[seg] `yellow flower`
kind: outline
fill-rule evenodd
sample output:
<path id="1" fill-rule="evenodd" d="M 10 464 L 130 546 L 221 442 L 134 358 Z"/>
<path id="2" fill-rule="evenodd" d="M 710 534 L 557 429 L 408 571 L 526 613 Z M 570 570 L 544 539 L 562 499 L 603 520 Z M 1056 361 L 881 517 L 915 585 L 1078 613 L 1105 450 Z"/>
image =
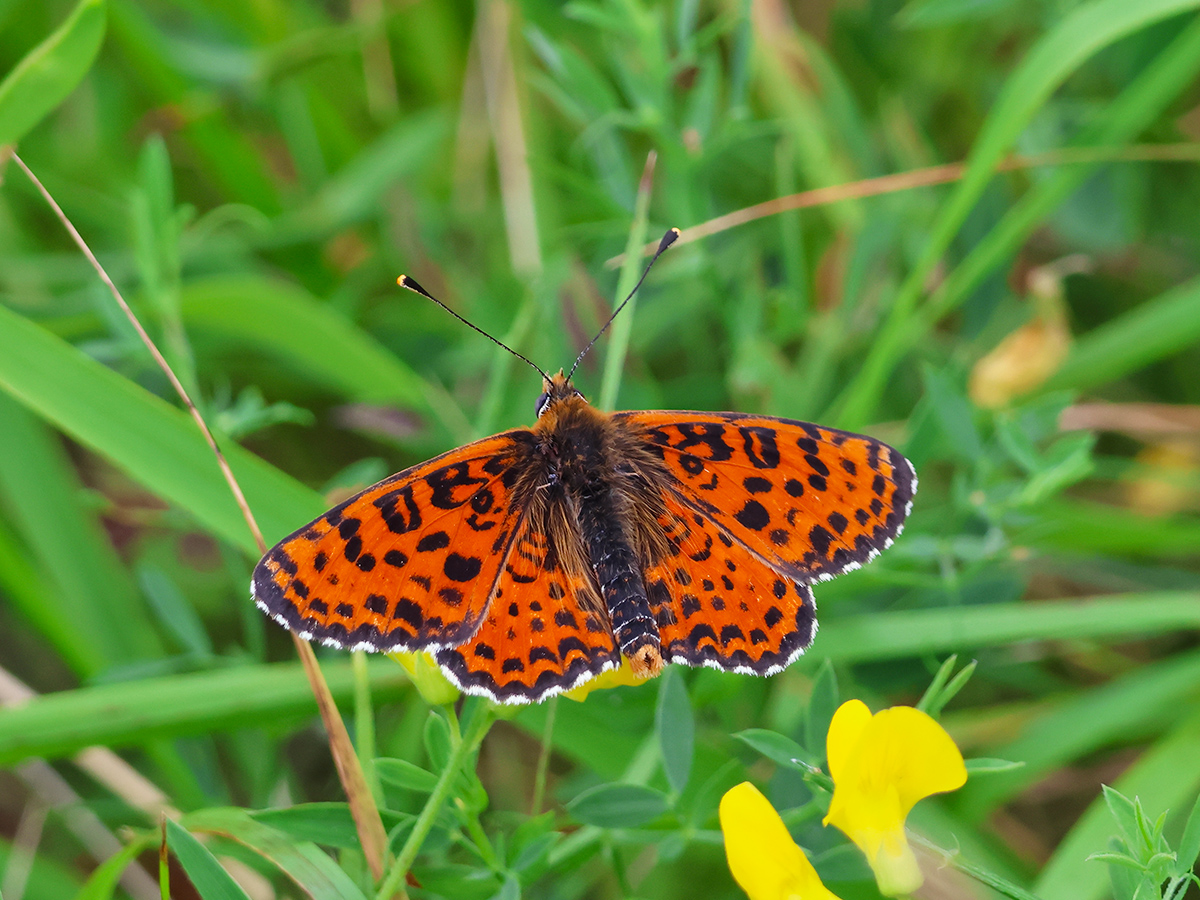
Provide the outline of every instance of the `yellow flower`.
<path id="1" fill-rule="evenodd" d="M 432 706 L 439 706 L 453 703 L 459 696 L 460 692 L 444 675 L 431 654 L 424 652 L 415 653 L 399 651 L 386 654 L 402 666 L 425 701 Z"/>
<path id="2" fill-rule="evenodd" d="M 909 894 L 922 884 L 922 875 L 904 832 L 905 819 L 918 800 L 936 793 L 954 790 L 964 785 L 967 775 L 962 755 L 945 730 L 927 714 L 911 707 L 890 707 L 873 716 L 860 700 L 844 702 L 834 715 L 827 736 L 827 759 L 835 787 L 825 824 L 838 826 L 865 854 L 875 874 L 880 892 L 889 897 Z"/>
<path id="3" fill-rule="evenodd" d="M 840 900 L 822 884 L 814 868 L 790 835 L 781 819 L 764 795 L 748 782 L 744 782 L 727 791 L 720 802 L 719 813 L 729 867 L 734 878 L 751 900 Z"/>
<path id="4" fill-rule="evenodd" d="M 623 686 L 629 686 L 642 684 L 653 676 L 643 677 L 635 675 L 629 662 L 623 657 L 621 666 L 606 671 L 571 690 L 564 692 L 563 696 L 582 703 L 593 690 Z"/>

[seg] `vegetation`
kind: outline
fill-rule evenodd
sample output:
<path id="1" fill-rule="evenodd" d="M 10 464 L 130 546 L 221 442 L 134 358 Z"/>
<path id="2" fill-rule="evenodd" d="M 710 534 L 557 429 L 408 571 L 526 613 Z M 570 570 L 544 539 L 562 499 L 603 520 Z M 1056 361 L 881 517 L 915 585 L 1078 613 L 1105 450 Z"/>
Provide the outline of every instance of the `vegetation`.
<path id="1" fill-rule="evenodd" d="M 821 632 L 803 660 L 770 679 L 674 668 L 651 682 L 499 713 L 478 699 L 431 707 L 394 662 L 318 651 L 390 838 L 397 889 L 415 898 L 740 898 L 723 856 L 717 808 L 724 791 L 748 779 L 761 786 L 828 888 L 844 900 L 879 897 L 871 871 L 845 835 L 821 825 L 830 798 L 820 764 L 837 700 L 860 697 L 872 710 L 925 700 L 968 759 L 965 788 L 918 804 L 909 822 L 927 879 L 943 896 L 1092 900 L 1183 896 L 1200 841 L 1200 752 L 1200 143 L 1200 21 L 1195 0 L 867 0 L 851 3 L 481 0 L 477 1 L 0 0 L 0 137 L 40 179 L 98 256 L 216 433 L 269 544 L 352 490 L 474 437 L 530 422 L 539 376 L 432 304 L 395 286 L 401 272 L 549 371 L 569 366 L 640 273 L 639 248 L 673 225 L 685 232 L 576 374 L 577 386 L 604 408 L 742 409 L 867 431 L 898 446 L 916 463 L 922 485 L 905 535 L 872 566 L 817 587 Z M 249 603 L 246 586 L 259 550 L 203 438 L 103 283 L 8 150 L 0 150 L 0 665 L 0 889 L 5 899 L 157 897 L 155 849 L 166 834 L 172 896 L 252 896 L 373 897 L 378 890 L 292 642 Z M 950 655 L 976 663 L 969 681 L 951 680 Z"/>

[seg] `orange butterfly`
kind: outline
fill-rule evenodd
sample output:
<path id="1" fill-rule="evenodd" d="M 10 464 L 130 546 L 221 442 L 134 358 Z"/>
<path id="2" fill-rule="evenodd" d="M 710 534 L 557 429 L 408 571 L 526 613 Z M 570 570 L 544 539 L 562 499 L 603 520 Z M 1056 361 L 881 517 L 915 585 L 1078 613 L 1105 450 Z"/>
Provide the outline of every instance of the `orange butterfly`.
<path id="1" fill-rule="evenodd" d="M 817 629 L 811 584 L 857 568 L 893 543 L 910 509 L 917 482 L 912 465 L 894 449 L 872 438 L 791 420 L 742 414 L 667 411 L 605 413 L 592 408 L 562 372 L 545 378 L 534 425 L 479 440 L 394 475 L 325 513 L 269 550 L 255 569 L 251 591 L 259 608 L 303 637 L 346 649 L 431 651 L 447 676 L 464 691 L 505 703 L 537 702 L 627 662 L 638 676 L 656 675 L 667 661 L 766 676 L 781 671 L 808 648 Z M 664 238 L 659 254 L 674 240 L 675 231 Z M 425 294 L 410 278 L 400 283 Z"/>

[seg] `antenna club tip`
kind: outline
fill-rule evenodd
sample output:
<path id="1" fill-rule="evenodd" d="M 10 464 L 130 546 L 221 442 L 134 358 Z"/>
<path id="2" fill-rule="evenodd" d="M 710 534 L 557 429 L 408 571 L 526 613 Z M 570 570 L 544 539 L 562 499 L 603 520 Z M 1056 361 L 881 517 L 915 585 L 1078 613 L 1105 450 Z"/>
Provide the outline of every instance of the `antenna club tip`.
<path id="1" fill-rule="evenodd" d="M 671 227 L 664 235 L 661 241 L 657 252 L 660 254 L 663 252 L 679 239 L 681 235 L 680 229 L 676 227 Z"/>
<path id="2" fill-rule="evenodd" d="M 431 299 L 435 299 L 414 279 L 409 276 L 403 274 L 397 278 L 397 284 L 401 287 Z"/>

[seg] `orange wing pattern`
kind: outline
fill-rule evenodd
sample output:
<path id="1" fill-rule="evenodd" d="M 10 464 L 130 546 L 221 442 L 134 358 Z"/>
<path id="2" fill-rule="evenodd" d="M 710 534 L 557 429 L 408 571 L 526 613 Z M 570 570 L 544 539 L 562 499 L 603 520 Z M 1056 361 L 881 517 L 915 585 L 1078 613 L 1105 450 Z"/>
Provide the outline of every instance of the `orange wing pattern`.
<path id="1" fill-rule="evenodd" d="M 633 429 L 644 429 L 650 444 L 677 481 L 676 493 L 686 506 L 705 517 L 791 580 L 803 584 L 828 579 L 861 566 L 889 546 L 901 530 L 918 483 L 912 465 L 893 448 L 869 437 L 791 420 L 731 413 L 661 412 L 628 412 L 615 415 L 617 422 Z"/>
<path id="2" fill-rule="evenodd" d="M 525 502 L 513 492 L 534 445 L 533 432 L 518 429 L 472 443 L 392 476 L 338 506 L 283 540 L 262 559 L 254 571 L 251 591 L 258 606 L 301 637 L 344 648 L 386 651 L 431 649 L 462 644 L 478 629 L 512 546 Z"/>
<path id="3" fill-rule="evenodd" d="M 810 588 L 778 573 L 762 558 L 726 532 L 713 520 L 688 508 L 670 491 L 665 491 L 666 514 L 661 521 L 672 553 L 645 573 L 647 594 L 660 634 L 664 659 L 669 662 L 724 669 L 749 674 L 769 675 L 783 670 L 810 645 L 816 630 L 815 606 Z"/>
<path id="4" fill-rule="evenodd" d="M 466 692 L 484 695 L 497 702 L 534 702 L 573 688 L 621 662 L 609 617 L 586 574 L 572 576 L 563 569 L 554 540 L 528 520 L 518 536 L 513 551 L 500 577 L 492 604 L 479 630 L 461 647 L 440 649 L 435 658 L 448 676 Z M 559 540 L 580 539 L 577 535 L 559 535 Z"/>

